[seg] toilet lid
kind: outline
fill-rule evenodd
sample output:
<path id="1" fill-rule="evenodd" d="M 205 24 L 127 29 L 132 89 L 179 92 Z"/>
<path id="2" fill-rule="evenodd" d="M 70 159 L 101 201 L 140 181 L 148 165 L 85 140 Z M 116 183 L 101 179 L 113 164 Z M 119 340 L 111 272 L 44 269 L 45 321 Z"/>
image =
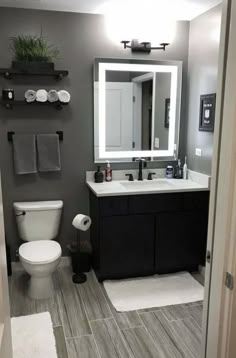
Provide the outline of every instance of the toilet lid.
<path id="1" fill-rule="evenodd" d="M 41 240 L 39 241 L 34 241 L 25 243 L 20 246 L 19 251 L 19 255 L 26 261 L 37 264 L 38 263 L 46 263 L 51 262 L 55 260 L 60 257 L 62 252 L 61 247 L 58 242 L 49 240 Z"/>

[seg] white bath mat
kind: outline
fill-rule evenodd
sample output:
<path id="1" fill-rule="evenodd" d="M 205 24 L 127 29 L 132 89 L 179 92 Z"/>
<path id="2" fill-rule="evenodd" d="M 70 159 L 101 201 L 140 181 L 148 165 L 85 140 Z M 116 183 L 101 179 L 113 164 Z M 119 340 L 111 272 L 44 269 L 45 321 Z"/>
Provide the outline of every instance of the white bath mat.
<path id="1" fill-rule="evenodd" d="M 52 323 L 50 313 L 48 312 L 38 314 L 18 317 L 11 319 L 12 336 L 13 352 L 13 358 L 57 358 L 56 346 Z"/>
<path id="2" fill-rule="evenodd" d="M 148 308 L 167 306 L 199 301 L 203 300 L 204 296 L 204 289 L 188 272 L 181 272 L 181 273 L 166 275 L 157 275 L 149 277 L 141 278 L 118 280 L 108 280 L 103 282 L 106 291 L 113 305 L 117 311 L 122 312 Z"/>

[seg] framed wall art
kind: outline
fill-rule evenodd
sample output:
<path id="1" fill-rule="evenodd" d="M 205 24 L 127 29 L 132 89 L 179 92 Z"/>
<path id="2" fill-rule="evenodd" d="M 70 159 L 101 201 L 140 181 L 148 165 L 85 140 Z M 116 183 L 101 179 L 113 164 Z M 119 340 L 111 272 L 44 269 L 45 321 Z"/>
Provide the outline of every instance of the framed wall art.
<path id="1" fill-rule="evenodd" d="M 215 113 L 216 95 L 217 94 L 208 94 L 206 95 L 201 95 L 200 98 L 200 110 L 199 127 L 199 131 L 203 131 L 212 132 L 214 131 Z"/>

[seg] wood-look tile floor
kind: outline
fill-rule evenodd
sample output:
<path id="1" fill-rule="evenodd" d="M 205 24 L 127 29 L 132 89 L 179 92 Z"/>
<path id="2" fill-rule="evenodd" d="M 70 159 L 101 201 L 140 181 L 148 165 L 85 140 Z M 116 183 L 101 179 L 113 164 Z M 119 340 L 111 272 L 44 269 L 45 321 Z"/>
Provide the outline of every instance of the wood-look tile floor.
<path id="1" fill-rule="evenodd" d="M 71 280 L 71 271 L 69 267 L 60 267 L 54 276 L 55 282 L 55 296 L 47 300 L 30 300 L 26 294 L 28 275 L 21 271 L 15 271 L 10 279 L 11 315 L 12 317 L 49 311 L 53 322 L 58 354 L 58 358 L 199 358 L 201 347 L 201 332 L 202 302 L 142 310 L 123 313 L 119 313 L 115 310 L 107 296 L 102 284 L 98 283 L 93 272 L 87 274 L 88 281 L 81 285 L 74 285 Z"/>

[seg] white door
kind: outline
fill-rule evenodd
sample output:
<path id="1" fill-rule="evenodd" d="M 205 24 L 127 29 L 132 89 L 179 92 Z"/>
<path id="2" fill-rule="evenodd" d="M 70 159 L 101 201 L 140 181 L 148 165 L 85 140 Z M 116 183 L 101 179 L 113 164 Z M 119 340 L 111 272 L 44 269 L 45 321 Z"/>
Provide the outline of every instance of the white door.
<path id="1" fill-rule="evenodd" d="M 128 151 L 132 150 L 133 140 L 133 84 L 128 82 L 107 82 L 106 85 L 106 151 Z M 95 158 L 98 158 L 98 143 L 99 145 L 98 136 L 98 84 L 94 83 L 94 121 L 95 125 L 94 129 L 95 143 Z"/>
<path id="2" fill-rule="evenodd" d="M 12 348 L 11 337 L 10 322 L 9 299 L 8 283 L 7 274 L 6 258 L 5 239 L 4 227 L 3 214 L 2 195 L 1 184 L 1 177 L 0 180 L 0 358 L 12 358 Z"/>
<path id="3" fill-rule="evenodd" d="M 236 266 L 236 144 L 236 108 L 235 103 L 236 95 L 236 44 L 235 40 L 236 26 L 236 0 L 223 0 L 223 6 L 222 27 L 219 66 L 219 75 L 217 95 L 216 122 L 214 140 L 214 152 L 212 174 L 211 195 L 209 215 L 208 244 L 208 249 L 211 254 L 212 259 L 207 262 L 206 269 L 206 294 L 204 316 L 205 316 L 203 330 L 206 343 L 205 358 L 236 358 L 236 290 L 235 286 Z M 208 315 L 208 322 L 206 319 Z"/>

